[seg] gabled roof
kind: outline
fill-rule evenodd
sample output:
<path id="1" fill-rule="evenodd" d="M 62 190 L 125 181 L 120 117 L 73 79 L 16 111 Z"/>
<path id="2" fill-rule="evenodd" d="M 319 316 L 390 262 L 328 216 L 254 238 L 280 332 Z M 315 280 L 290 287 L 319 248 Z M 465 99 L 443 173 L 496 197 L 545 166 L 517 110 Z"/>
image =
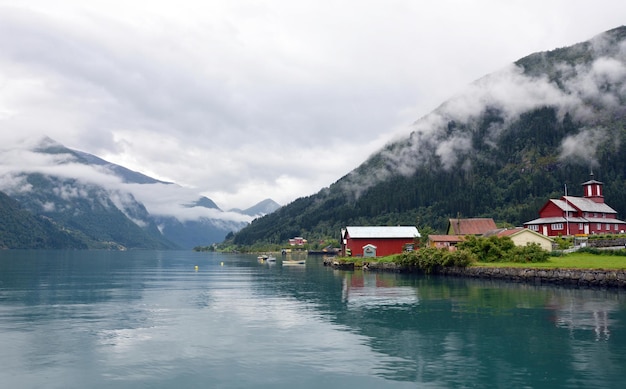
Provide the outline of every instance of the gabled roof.
<path id="1" fill-rule="evenodd" d="M 428 237 L 429 241 L 434 242 L 444 242 L 455 243 L 460 242 L 465 240 L 465 236 L 453 235 L 429 235 Z"/>
<path id="2" fill-rule="evenodd" d="M 489 218 L 472 218 L 468 219 L 449 219 L 448 232 L 449 235 L 481 235 L 486 232 L 497 228 L 495 223 L 493 219 Z"/>
<path id="3" fill-rule="evenodd" d="M 535 235 L 544 239 L 552 241 L 553 239 L 544 235 L 524 227 L 516 227 L 512 228 L 502 228 L 487 232 L 482 236 L 486 237 L 494 235 L 498 237 L 513 237 L 520 234 L 527 234 L 529 233 Z"/>
<path id="4" fill-rule="evenodd" d="M 530 234 L 535 235 L 543 239 L 550 240 L 548 241 L 552 241 L 554 240 L 550 237 L 546 236 L 530 229 L 521 227 L 514 227 L 516 228 L 508 229 L 499 233 L 498 236 L 510 236 L 510 237 L 518 235 L 523 233 L 526 234 Z"/>
<path id="5" fill-rule="evenodd" d="M 603 213 L 612 214 L 617 214 L 617 212 L 605 203 L 598 203 L 590 199 L 586 198 L 570 196 L 564 196 L 560 199 L 572 205 L 579 210 L 583 212 Z"/>
<path id="6" fill-rule="evenodd" d="M 345 229 L 350 238 L 413 238 L 421 236 L 416 227 L 412 226 L 349 226 Z"/>
<path id="7" fill-rule="evenodd" d="M 560 209 L 565 212 L 565 211 L 570 212 L 575 212 L 578 210 L 572 206 L 571 202 L 567 201 L 567 202 L 562 199 L 551 199 L 548 201 L 552 203 L 555 205 Z"/>

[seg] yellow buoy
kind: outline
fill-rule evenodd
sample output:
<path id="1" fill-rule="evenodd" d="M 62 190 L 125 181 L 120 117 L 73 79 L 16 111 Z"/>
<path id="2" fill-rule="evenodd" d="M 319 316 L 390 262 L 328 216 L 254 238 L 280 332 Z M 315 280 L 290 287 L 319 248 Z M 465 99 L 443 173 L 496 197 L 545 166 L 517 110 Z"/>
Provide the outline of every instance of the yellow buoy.
<path id="1" fill-rule="evenodd" d="M 223 266 L 224 264 L 224 262 L 221 262 L 220 265 Z"/>
<path id="2" fill-rule="evenodd" d="M 195 269 L 195 271 L 198 271 L 199 268 L 196 264 Z"/>

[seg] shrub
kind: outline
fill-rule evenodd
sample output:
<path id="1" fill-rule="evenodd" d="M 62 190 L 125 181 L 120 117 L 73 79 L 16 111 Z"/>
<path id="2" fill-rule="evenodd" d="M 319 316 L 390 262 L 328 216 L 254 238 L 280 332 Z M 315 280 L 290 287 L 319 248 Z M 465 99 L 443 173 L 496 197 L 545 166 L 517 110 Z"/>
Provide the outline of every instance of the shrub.
<path id="1" fill-rule="evenodd" d="M 533 263 L 538 262 L 545 262 L 550 258 L 550 254 L 547 250 L 542 249 L 540 245 L 536 243 L 531 243 L 525 246 L 517 246 L 511 253 L 510 261 L 513 262 L 524 263 L 529 262 Z"/>
<path id="2" fill-rule="evenodd" d="M 578 250 L 578 252 L 583 253 L 587 253 L 596 255 L 615 256 L 626 256 L 626 250 L 624 249 L 607 249 L 603 250 L 593 247 L 583 247 Z"/>
<path id="3" fill-rule="evenodd" d="M 406 252 L 397 256 L 395 262 L 400 265 L 411 268 L 415 268 L 430 274 L 435 270 L 441 267 L 465 267 L 475 260 L 475 258 L 470 251 L 455 251 L 451 252 L 446 249 L 439 249 L 430 247 L 426 247 L 412 252 Z"/>
<path id="4" fill-rule="evenodd" d="M 465 241 L 459 244 L 460 250 L 468 250 L 482 262 L 544 262 L 548 260 L 550 253 L 544 250 L 537 244 L 533 243 L 523 247 L 515 245 L 509 237 L 503 237 L 491 236 L 487 238 L 481 237 L 468 236 Z"/>

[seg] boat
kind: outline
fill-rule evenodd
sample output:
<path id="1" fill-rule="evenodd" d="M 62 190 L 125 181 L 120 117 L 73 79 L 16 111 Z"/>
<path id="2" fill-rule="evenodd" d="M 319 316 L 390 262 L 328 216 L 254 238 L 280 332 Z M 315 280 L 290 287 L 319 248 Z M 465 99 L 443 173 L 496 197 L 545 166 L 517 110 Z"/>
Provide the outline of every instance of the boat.
<path id="1" fill-rule="evenodd" d="M 276 262 L 276 258 L 272 256 L 268 256 L 270 257 L 267 257 L 266 261 L 271 263 L 272 262 Z"/>
<path id="2" fill-rule="evenodd" d="M 259 255 L 257 258 L 259 263 L 263 263 L 267 261 L 269 257 L 266 255 Z"/>
<path id="3" fill-rule="evenodd" d="M 283 260 L 282 263 L 284 265 L 305 265 L 306 263 L 307 262 L 303 259 L 301 260 Z"/>

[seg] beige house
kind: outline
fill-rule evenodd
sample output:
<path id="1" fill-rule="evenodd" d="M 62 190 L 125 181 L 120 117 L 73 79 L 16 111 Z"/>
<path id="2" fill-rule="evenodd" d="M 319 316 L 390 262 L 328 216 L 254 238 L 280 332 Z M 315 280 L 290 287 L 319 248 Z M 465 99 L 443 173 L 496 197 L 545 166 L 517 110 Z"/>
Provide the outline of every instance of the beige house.
<path id="1" fill-rule="evenodd" d="M 541 248 L 547 251 L 552 251 L 553 239 L 544 235 L 529 229 L 521 227 L 517 227 L 509 229 L 502 229 L 491 231 L 483 236 L 497 235 L 499 237 L 509 236 L 516 246 L 525 246 L 531 243 L 535 243 L 539 244 Z"/>

